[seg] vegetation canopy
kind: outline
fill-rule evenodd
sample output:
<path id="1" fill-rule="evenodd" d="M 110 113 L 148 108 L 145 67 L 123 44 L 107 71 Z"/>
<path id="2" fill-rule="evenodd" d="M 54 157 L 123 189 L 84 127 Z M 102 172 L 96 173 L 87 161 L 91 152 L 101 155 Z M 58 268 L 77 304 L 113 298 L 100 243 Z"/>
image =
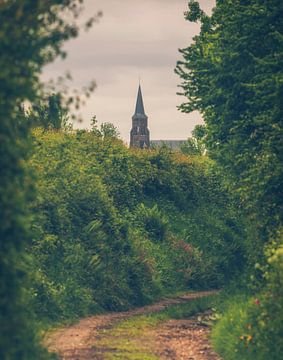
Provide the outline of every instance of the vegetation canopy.
<path id="1" fill-rule="evenodd" d="M 37 329 L 33 321 L 33 312 L 29 304 L 29 282 L 28 278 L 30 258 L 25 251 L 29 246 L 31 238 L 30 225 L 30 216 L 27 211 L 27 205 L 34 193 L 32 176 L 23 164 L 30 154 L 29 131 L 32 124 L 23 114 L 22 105 L 27 102 L 35 103 L 43 91 L 39 79 L 42 67 L 59 56 L 65 56 L 62 46 L 64 42 L 78 34 L 78 26 L 74 22 L 80 11 L 81 1 L 71 0 L 18 0 L 0 1 L 0 135 L 1 139 L 0 162 L 1 173 L 0 184 L 0 201 L 1 205 L 0 236 L 1 241 L 0 250 L 0 321 L 1 325 L 0 344 L 0 359 L 43 359 L 45 355 L 37 344 Z M 68 19 L 63 14 L 63 10 L 69 14 Z"/>
<path id="2" fill-rule="evenodd" d="M 223 312 L 223 318 L 216 327 L 214 333 L 214 343 L 218 351 L 227 359 L 264 359 L 270 356 L 274 359 L 279 359 L 282 353 L 282 294 L 273 280 L 275 278 L 282 284 L 282 260 L 281 256 L 282 238 L 282 109 L 281 103 L 283 87 L 282 62 L 283 46 L 282 0 L 217 1 L 211 16 L 207 16 L 201 9 L 197 1 L 190 0 L 189 10 L 185 13 L 186 19 L 192 22 L 200 22 L 201 28 L 199 35 L 195 36 L 191 45 L 180 51 L 183 59 L 177 63 L 176 71 L 183 81 L 180 86 L 187 101 L 180 106 L 180 111 L 187 112 L 197 110 L 202 113 L 206 127 L 204 142 L 210 157 L 216 160 L 220 173 L 225 185 L 241 205 L 241 212 L 247 216 L 249 225 L 246 229 L 245 252 L 249 260 L 249 283 L 245 285 L 243 291 L 245 295 L 238 302 L 233 302 Z M 243 282 L 241 278 L 235 284 Z M 270 303 L 276 304 L 275 309 Z M 227 302 L 231 303 L 229 296 Z M 274 254 L 270 259 L 270 253 Z"/>

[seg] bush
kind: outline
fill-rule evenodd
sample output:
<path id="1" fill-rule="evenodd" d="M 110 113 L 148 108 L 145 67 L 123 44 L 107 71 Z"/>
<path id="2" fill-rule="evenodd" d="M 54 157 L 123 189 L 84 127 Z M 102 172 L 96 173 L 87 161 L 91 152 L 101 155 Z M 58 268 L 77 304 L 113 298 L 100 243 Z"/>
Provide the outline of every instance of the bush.
<path id="1" fill-rule="evenodd" d="M 283 332 L 283 282 L 283 246 L 281 245 L 276 249 L 269 247 L 267 251 L 269 255 L 268 260 L 268 266 L 265 271 L 264 276 L 267 282 L 265 287 L 259 294 L 248 297 L 243 296 L 228 301 L 228 305 L 224 312 L 223 316 L 213 330 L 212 336 L 215 349 L 226 359 L 236 360 L 240 358 L 248 360 L 253 359 L 264 360 L 268 358 L 274 360 L 278 360 L 282 358 L 283 348 L 283 340 L 282 336 Z"/>
<path id="2" fill-rule="evenodd" d="M 38 317 L 47 321 L 55 321 L 84 315 L 103 310 L 118 310 L 148 303 L 166 293 L 191 288 L 207 288 L 223 284 L 223 277 L 219 276 L 219 269 L 228 270 L 230 274 L 235 272 L 238 247 L 234 245 L 240 225 L 234 218 L 237 211 L 227 200 L 227 194 L 222 193 L 221 185 L 212 170 L 213 164 L 207 159 L 191 159 L 186 156 L 163 149 L 143 151 L 136 149 L 128 149 L 118 140 L 93 131 L 68 132 L 36 129 L 34 133 L 34 153 L 29 163 L 36 175 L 37 198 L 30 205 L 33 216 L 33 242 L 30 251 L 34 259 L 36 278 L 33 288 L 34 307 Z M 208 222 L 205 215 L 210 214 Z"/>
<path id="3" fill-rule="evenodd" d="M 136 219 L 146 231 L 150 239 L 157 241 L 162 241 L 165 239 L 168 229 L 168 220 L 165 215 L 160 212 L 156 204 L 151 208 L 146 207 L 143 203 L 138 206 L 136 214 Z"/>

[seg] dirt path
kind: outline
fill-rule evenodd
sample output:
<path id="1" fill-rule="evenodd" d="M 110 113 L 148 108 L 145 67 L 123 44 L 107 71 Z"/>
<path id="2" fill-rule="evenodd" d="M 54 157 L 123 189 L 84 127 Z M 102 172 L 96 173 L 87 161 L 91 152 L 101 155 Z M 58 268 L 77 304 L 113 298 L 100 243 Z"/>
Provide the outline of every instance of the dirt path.
<path id="1" fill-rule="evenodd" d="M 157 349 L 157 353 L 161 359 L 168 360 L 170 359 L 175 360 L 220 360 L 220 358 L 212 349 L 209 340 L 210 328 L 199 323 L 197 317 L 193 317 L 189 319 L 177 320 L 170 320 L 155 330 L 158 342 L 161 346 Z"/>
<path id="2" fill-rule="evenodd" d="M 115 348 L 109 350 L 109 340 L 106 346 L 101 346 L 101 339 L 106 335 L 107 331 L 120 321 L 125 320 L 137 315 L 145 315 L 150 313 L 159 312 L 163 310 L 170 305 L 181 304 L 197 298 L 213 294 L 213 290 L 204 292 L 192 293 L 172 299 L 167 299 L 155 304 L 131 310 L 126 312 L 110 313 L 90 317 L 80 320 L 78 323 L 65 328 L 55 330 L 47 335 L 45 340 L 45 344 L 50 351 L 58 353 L 63 360 L 99 360 L 115 358 L 123 359 L 127 359 L 127 356 L 115 356 Z M 208 339 L 209 329 L 203 325 L 199 324 L 196 317 L 184 320 L 170 320 L 160 325 L 156 328 L 138 338 L 143 347 L 151 346 L 154 342 L 155 351 L 153 356 L 146 359 L 199 360 L 217 360 L 219 359 L 210 347 Z M 135 359 L 145 359 L 144 357 L 137 357 Z M 109 351 L 114 355 L 109 357 Z M 98 342 L 100 345 L 96 346 Z"/>

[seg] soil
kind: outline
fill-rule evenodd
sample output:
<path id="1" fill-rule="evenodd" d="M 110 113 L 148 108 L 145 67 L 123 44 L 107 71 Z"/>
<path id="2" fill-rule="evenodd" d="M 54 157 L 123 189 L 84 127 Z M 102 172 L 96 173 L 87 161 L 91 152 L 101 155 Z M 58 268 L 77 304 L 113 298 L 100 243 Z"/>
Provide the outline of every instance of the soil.
<path id="1" fill-rule="evenodd" d="M 104 360 L 103 354 L 110 351 L 115 353 L 115 349 L 105 348 L 95 347 L 96 342 L 103 337 L 103 332 L 114 326 L 117 322 L 131 317 L 137 315 L 143 315 L 154 312 L 160 312 L 170 305 L 184 303 L 196 298 L 206 296 L 216 292 L 214 291 L 192 293 L 171 299 L 166 299 L 155 304 L 131 310 L 126 312 L 108 313 L 101 315 L 92 316 L 81 320 L 76 324 L 60 329 L 56 329 L 47 334 L 44 342 L 50 352 L 57 352 L 62 360 Z M 161 323 L 157 328 L 153 329 L 141 339 L 144 347 L 147 343 L 150 347 L 154 342 L 154 353 L 158 359 L 185 360 L 221 360 L 212 350 L 209 341 L 210 328 L 199 322 L 197 317 L 193 317 L 189 319 L 175 320 L 171 320 Z"/>
<path id="2" fill-rule="evenodd" d="M 157 349 L 157 353 L 160 357 L 160 359 L 187 360 L 220 360 L 220 358 L 212 349 L 209 341 L 210 329 L 197 321 L 197 317 L 184 320 L 170 320 L 155 330 L 160 347 Z"/>

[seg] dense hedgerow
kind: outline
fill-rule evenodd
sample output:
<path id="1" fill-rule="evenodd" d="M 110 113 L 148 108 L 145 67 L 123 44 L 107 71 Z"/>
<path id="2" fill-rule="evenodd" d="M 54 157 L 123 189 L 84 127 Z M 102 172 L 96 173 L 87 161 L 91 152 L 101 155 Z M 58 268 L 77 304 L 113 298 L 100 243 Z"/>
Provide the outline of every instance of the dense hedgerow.
<path id="1" fill-rule="evenodd" d="M 205 288 L 222 286 L 227 277 L 236 272 L 244 260 L 239 242 L 241 227 L 236 208 L 223 192 L 212 162 L 199 156 L 190 158 L 179 153 L 172 153 L 167 149 L 141 151 L 126 148 L 121 141 L 110 137 L 102 137 L 96 132 L 79 131 L 67 133 L 62 131 L 46 131 L 38 129 L 34 131 L 34 154 L 29 164 L 33 169 L 37 179 L 37 197 L 31 206 L 34 239 L 31 250 L 35 262 L 36 276 L 33 298 L 34 306 L 39 317 L 51 321 L 78 316 L 103 310 L 116 310 L 144 304 L 166 293 L 189 288 Z"/>

